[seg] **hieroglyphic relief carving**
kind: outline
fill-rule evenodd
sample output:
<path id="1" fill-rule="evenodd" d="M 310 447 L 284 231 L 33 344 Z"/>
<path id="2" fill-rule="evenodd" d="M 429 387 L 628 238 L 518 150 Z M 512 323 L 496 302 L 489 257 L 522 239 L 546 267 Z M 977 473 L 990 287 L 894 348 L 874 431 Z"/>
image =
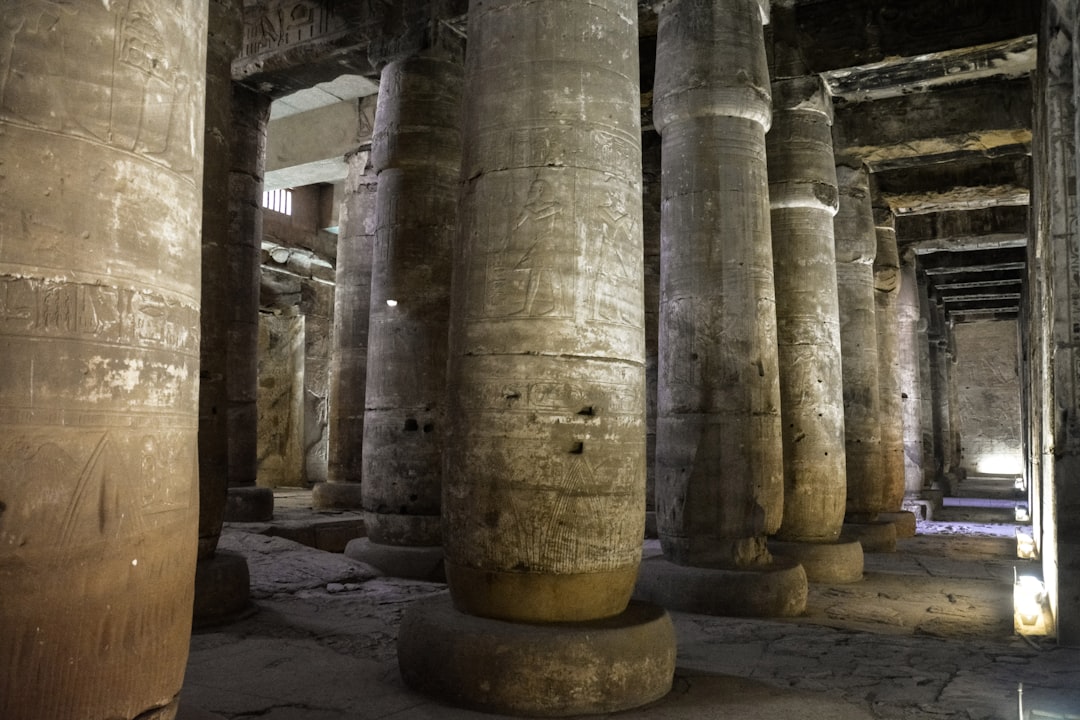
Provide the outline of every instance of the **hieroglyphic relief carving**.
<path id="1" fill-rule="evenodd" d="M 131 151 L 182 174 L 193 173 L 194 143 L 198 143 L 195 123 L 199 112 L 192 101 L 202 84 L 201 64 L 194 61 L 203 40 L 183 31 L 182 9 L 165 4 L 153 5 L 142 0 L 118 0 L 93 5 L 62 0 L 23 0 L 5 6 L 0 25 L 0 116 L 15 124 L 85 139 Z"/>
<path id="2" fill-rule="evenodd" d="M 334 0 L 303 0 L 288 2 L 272 2 L 259 9 L 257 13 L 244 19 L 243 55 L 248 56 L 296 45 L 320 38 L 332 36 L 346 30 L 348 26 L 338 11 L 337 4 Z"/>
<path id="3" fill-rule="evenodd" d="M 192 354 L 198 354 L 198 307 L 168 298 L 160 293 L 111 287 L 88 283 L 79 283 L 12 276 L 0 276 L 0 333 L 9 336 L 27 335 L 95 340 L 141 347 L 182 351 Z"/>
<path id="4" fill-rule="evenodd" d="M 485 303 L 485 314 L 489 317 L 549 317 L 564 318 L 573 316 L 573 288 L 566 281 L 566 266 L 573 254 L 561 226 L 563 211 L 562 204 L 553 197 L 552 187 L 548 181 L 537 178 L 531 183 L 525 200 L 511 225 L 504 247 L 489 258 Z"/>
<path id="5" fill-rule="evenodd" d="M 194 466 L 194 435 L 159 437 L 150 433 L 133 434 L 115 430 L 81 429 L 59 433 L 33 430 L 0 434 L 0 475 L 10 480 L 5 498 L 6 510 L 0 522 L 0 544 L 19 547 L 63 548 L 94 541 L 123 538 L 143 533 L 154 518 L 190 508 L 192 479 L 183 475 Z M 50 492 L 41 492 L 46 485 Z"/>
<path id="6" fill-rule="evenodd" d="M 629 214 L 624 193 L 610 190 L 595 214 L 601 225 L 594 238 L 595 247 L 588 257 L 595 263 L 592 268 L 589 295 L 593 320 L 633 326 L 640 322 L 638 315 L 639 311 L 634 302 L 636 295 L 634 291 L 640 286 L 640 263 L 636 262 L 634 251 L 640 252 L 637 237 L 640 231 L 633 217 Z"/>

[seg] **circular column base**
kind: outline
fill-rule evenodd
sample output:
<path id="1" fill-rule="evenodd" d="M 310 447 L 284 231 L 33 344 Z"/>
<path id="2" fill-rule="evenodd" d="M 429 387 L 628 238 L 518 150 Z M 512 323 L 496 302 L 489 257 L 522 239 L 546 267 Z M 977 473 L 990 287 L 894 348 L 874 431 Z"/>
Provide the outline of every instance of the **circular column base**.
<path id="1" fill-rule="evenodd" d="M 444 553 L 442 546 L 398 546 L 375 543 L 368 538 L 356 538 L 347 543 L 344 553 L 347 557 L 375 567 L 387 576 L 410 579 L 445 583 Z"/>
<path id="2" fill-rule="evenodd" d="M 859 540 L 864 552 L 880 553 L 896 551 L 896 526 L 891 522 L 880 520 L 869 522 L 844 522 L 841 537 L 846 540 Z"/>
<path id="3" fill-rule="evenodd" d="M 224 518 L 225 522 L 265 522 L 271 520 L 273 516 L 274 498 L 272 488 L 252 486 L 230 487 L 227 492 Z"/>
<path id="4" fill-rule="evenodd" d="M 312 501 L 314 510 L 358 510 L 362 509 L 361 486 L 359 482 L 327 482 L 316 483 L 312 489 Z"/>
<path id="5" fill-rule="evenodd" d="M 809 582 L 832 583 L 853 583 L 863 580 L 864 558 L 862 546 L 858 540 L 845 538 L 834 542 L 804 542 L 769 540 L 768 547 L 770 552 L 776 556 L 789 559 L 802 565 Z"/>
<path id="6" fill-rule="evenodd" d="M 718 569 L 676 565 L 662 557 L 653 557 L 642 561 L 634 594 L 636 600 L 654 603 L 673 610 L 718 616 L 741 617 L 792 617 L 802 614 L 806 608 L 808 589 L 806 572 L 797 562 L 777 557 L 769 565 L 751 569 Z"/>
<path id="7" fill-rule="evenodd" d="M 896 528 L 896 535 L 898 539 L 902 539 L 914 537 L 917 531 L 917 523 L 915 513 L 908 511 L 899 511 L 895 512 L 885 512 L 879 513 L 879 520 L 893 523 Z"/>
<path id="8" fill-rule="evenodd" d="M 213 556 L 198 561 L 196 567 L 193 615 L 193 627 L 199 628 L 231 621 L 244 615 L 250 608 L 250 581 L 248 565 L 243 555 L 231 551 L 218 550 Z"/>
<path id="9" fill-rule="evenodd" d="M 607 619 L 583 622 L 533 625 L 481 618 L 456 611 L 448 594 L 441 594 L 416 601 L 405 611 L 398 637 L 398 661 L 402 679 L 413 689 L 460 707 L 492 713 L 532 717 L 559 717 L 616 712 L 640 706 L 663 697 L 671 690 L 676 653 L 674 628 L 667 613 L 660 607 L 632 602 L 623 613 Z"/>

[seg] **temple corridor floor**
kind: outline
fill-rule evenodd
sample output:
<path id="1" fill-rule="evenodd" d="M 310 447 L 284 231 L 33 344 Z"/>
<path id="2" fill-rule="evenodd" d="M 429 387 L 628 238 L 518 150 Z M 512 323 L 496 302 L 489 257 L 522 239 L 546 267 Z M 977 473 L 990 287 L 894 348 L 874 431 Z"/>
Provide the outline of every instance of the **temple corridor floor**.
<path id="1" fill-rule="evenodd" d="M 1022 571 L 1029 561 L 1018 560 L 1010 508 L 947 507 L 932 521 L 920 521 L 917 537 L 898 541 L 897 553 L 867 554 L 863 582 L 845 585 L 811 584 L 806 614 L 786 620 L 735 619 L 672 612 L 678 635 L 678 669 L 673 692 L 655 704 L 602 717 L 633 719 L 759 718 L 763 720 L 947 719 L 1080 718 L 1080 649 L 1064 649 L 1046 640 L 1013 634 L 1012 593 L 1014 566 Z M 444 585 L 380 577 L 370 568 L 347 557 L 229 525 L 220 546 L 244 553 L 249 563 L 254 611 L 239 621 L 195 633 L 181 701 L 180 720 L 262 718 L 266 720 L 473 719 L 504 717 L 448 707 L 407 689 L 398 675 L 395 652 L 396 631 L 405 607 L 416 598 L 446 591 Z M 646 541 L 646 555 L 659 552 L 656 541 Z M 295 492 L 289 521 L 297 519 Z"/>

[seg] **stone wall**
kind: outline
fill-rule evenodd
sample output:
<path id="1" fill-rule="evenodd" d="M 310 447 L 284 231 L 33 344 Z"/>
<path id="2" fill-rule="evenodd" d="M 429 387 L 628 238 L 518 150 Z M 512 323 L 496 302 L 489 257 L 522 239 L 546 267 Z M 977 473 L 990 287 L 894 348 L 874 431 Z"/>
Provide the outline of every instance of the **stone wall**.
<path id="1" fill-rule="evenodd" d="M 1015 321 L 986 321 L 959 324 L 954 328 L 957 350 L 954 376 L 959 398 L 959 415 L 962 449 L 962 466 L 968 474 L 991 473 L 1019 474 L 1023 471 L 1020 423 L 1020 387 L 1018 371 L 1017 326 Z"/>

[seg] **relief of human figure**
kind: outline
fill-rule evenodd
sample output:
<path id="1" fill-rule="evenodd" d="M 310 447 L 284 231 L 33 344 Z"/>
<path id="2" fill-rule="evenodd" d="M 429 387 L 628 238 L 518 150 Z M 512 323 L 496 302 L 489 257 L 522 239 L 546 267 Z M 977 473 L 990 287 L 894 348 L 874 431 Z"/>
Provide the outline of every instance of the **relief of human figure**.
<path id="1" fill-rule="evenodd" d="M 634 240 L 635 227 L 633 219 L 628 213 L 624 194 L 611 189 L 597 213 L 602 223 L 601 232 L 596 236 L 595 269 L 591 283 L 592 317 L 596 320 L 632 325 L 633 318 L 627 316 L 628 306 L 623 300 L 626 288 L 635 287 L 636 281 L 632 272 L 634 265 L 629 259 L 628 252 L 635 247 Z"/>
<path id="2" fill-rule="evenodd" d="M 546 180 L 536 179 L 530 186 L 525 203 L 517 217 L 512 228 L 506 254 L 513 259 L 510 268 L 514 273 L 524 275 L 524 298 L 518 310 L 512 314 L 527 316 L 550 316 L 561 317 L 570 315 L 570 297 L 560 268 L 564 247 L 556 228 L 557 218 L 562 212 L 562 205 L 552 198 L 552 188 Z"/>

